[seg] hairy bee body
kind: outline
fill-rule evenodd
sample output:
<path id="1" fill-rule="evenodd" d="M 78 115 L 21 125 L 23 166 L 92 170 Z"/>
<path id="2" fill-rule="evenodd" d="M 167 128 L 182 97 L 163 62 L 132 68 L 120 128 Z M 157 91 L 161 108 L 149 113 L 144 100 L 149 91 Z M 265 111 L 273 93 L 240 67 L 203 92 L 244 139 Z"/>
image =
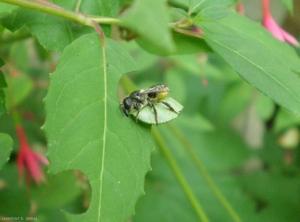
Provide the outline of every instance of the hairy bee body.
<path id="1" fill-rule="evenodd" d="M 167 107 L 173 112 L 177 113 L 171 106 L 171 105 L 166 102 L 160 100 L 166 97 L 169 91 L 169 87 L 167 85 L 163 84 L 158 84 L 156 85 L 150 87 L 150 88 L 143 90 L 138 90 L 131 93 L 128 97 L 124 98 L 120 106 L 127 118 L 132 110 L 136 110 L 137 111 L 136 118 L 136 122 L 138 117 L 139 113 L 143 107 L 148 106 L 148 105 L 152 107 L 154 112 L 155 116 L 156 125 L 158 125 L 158 119 L 157 112 L 155 106 L 155 104 L 160 103 L 164 104 Z"/>

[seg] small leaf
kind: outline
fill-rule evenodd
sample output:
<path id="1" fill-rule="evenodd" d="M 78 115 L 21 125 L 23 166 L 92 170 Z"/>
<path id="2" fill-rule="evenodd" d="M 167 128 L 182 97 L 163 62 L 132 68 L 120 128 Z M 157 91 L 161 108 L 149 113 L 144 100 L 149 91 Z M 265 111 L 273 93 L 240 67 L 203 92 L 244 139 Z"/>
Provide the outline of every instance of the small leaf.
<path id="1" fill-rule="evenodd" d="M 177 15 L 181 17 L 188 17 L 188 13 L 184 10 L 180 8 L 171 8 L 171 13 L 175 15 Z"/>
<path id="2" fill-rule="evenodd" d="M 168 97 L 161 100 L 161 101 L 169 103 L 170 105 L 177 113 L 174 112 L 170 110 L 167 106 L 162 103 L 155 104 L 155 107 L 157 112 L 158 124 L 165 123 L 177 118 L 183 108 L 183 106 L 175 100 L 172 98 Z M 147 107 L 142 108 L 137 118 L 144 122 L 151 124 L 156 124 L 155 116 L 153 108 L 149 105 L 145 106 Z M 136 116 L 137 112 L 135 111 L 136 112 L 132 112 L 132 115 Z"/>
<path id="3" fill-rule="evenodd" d="M 3 166 L 9 159 L 10 154 L 12 150 L 12 146 L 13 142 L 11 137 L 8 134 L 0 133 L 0 148 L 1 146 L 0 153 L 0 168 L 1 170 Z"/>
<path id="4" fill-rule="evenodd" d="M 105 40 L 105 48 L 103 48 L 99 35 L 95 34 L 89 34 L 82 36 L 66 47 L 61 57 L 55 72 L 51 74 L 51 83 L 45 100 L 47 116 L 44 128 L 47 134 L 49 148 L 48 155 L 50 163 L 49 171 L 54 174 L 65 170 L 76 169 L 84 173 L 89 179 L 92 190 L 92 196 L 89 208 L 84 214 L 78 215 L 67 214 L 67 218 L 72 221 L 126 221 L 134 212 L 134 207 L 138 197 L 143 193 L 144 178 L 146 173 L 150 168 L 150 153 L 152 148 L 150 127 L 130 121 L 122 116 L 119 109 L 119 104 L 117 93 L 119 79 L 125 73 L 135 70 L 136 66 L 133 60 L 125 50 L 109 38 Z"/>
<path id="5" fill-rule="evenodd" d="M 153 1 L 143 0 L 136 0 L 132 6 L 121 17 L 122 20 L 125 26 L 135 32 L 138 37 L 136 42 L 141 45 L 145 49 L 150 52 L 157 54 L 164 55 L 171 53 L 175 50 L 175 46 L 173 42 L 171 37 L 171 33 L 168 27 L 168 22 L 169 22 L 167 6 L 165 0 L 157 0 Z"/>

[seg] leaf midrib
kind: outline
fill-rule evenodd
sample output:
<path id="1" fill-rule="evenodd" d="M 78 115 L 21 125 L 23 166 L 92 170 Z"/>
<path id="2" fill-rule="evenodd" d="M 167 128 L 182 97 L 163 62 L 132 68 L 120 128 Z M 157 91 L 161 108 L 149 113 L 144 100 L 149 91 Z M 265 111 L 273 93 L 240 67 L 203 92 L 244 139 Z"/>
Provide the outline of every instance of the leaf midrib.
<path id="1" fill-rule="evenodd" d="M 103 150 L 102 155 L 102 162 L 100 176 L 100 183 L 99 200 L 98 217 L 98 221 L 100 222 L 101 218 L 102 197 L 103 185 L 104 164 L 105 156 L 106 141 L 107 121 L 107 75 L 106 64 L 106 60 L 105 43 L 103 42 L 102 41 L 104 41 L 103 38 L 101 41 L 102 46 L 101 45 L 102 50 L 103 66 L 103 80 L 104 87 L 103 85 L 104 93 L 104 118 L 103 125 L 104 127 L 102 141 L 103 141 L 102 146 Z"/>

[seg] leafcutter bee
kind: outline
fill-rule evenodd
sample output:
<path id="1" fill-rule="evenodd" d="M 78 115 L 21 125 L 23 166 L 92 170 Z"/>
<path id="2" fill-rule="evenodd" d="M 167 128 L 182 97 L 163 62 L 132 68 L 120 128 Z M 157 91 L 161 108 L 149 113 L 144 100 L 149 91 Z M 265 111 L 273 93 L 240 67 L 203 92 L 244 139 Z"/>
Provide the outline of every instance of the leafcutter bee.
<path id="1" fill-rule="evenodd" d="M 137 120 L 140 112 L 143 107 L 147 106 L 151 106 L 154 112 L 156 125 L 158 125 L 158 118 L 157 111 L 155 105 L 159 103 L 163 104 L 167 108 L 171 111 L 178 114 L 168 102 L 162 101 L 167 95 L 169 92 L 169 88 L 167 85 L 163 84 L 157 84 L 147 89 L 143 89 L 132 92 L 128 97 L 124 98 L 120 106 L 127 118 L 132 110 L 136 110 L 137 111 L 136 118 L 136 122 Z"/>

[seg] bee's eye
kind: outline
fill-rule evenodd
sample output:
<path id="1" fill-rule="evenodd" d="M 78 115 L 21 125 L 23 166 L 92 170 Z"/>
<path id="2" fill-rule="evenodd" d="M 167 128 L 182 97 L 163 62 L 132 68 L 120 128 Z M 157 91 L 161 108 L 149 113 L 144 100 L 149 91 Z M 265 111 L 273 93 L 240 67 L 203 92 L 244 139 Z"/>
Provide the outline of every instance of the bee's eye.
<path id="1" fill-rule="evenodd" d="M 131 98 L 127 97 L 129 98 L 126 98 L 123 102 L 125 108 L 127 109 L 131 107 L 132 103 L 132 102 Z"/>
<path id="2" fill-rule="evenodd" d="M 124 98 L 123 103 L 124 109 L 123 110 L 126 116 L 128 116 L 129 113 L 132 105 L 132 101 L 130 97 L 129 97 L 125 99 Z"/>

